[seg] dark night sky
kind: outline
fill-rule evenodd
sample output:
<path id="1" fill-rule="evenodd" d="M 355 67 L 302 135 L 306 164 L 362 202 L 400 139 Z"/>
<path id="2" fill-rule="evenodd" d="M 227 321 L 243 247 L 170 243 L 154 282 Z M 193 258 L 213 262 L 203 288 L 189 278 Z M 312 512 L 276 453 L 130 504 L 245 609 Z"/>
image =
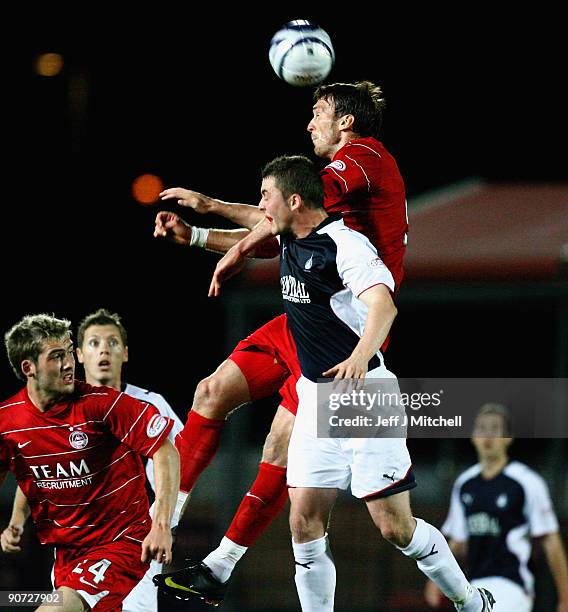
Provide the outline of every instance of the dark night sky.
<path id="1" fill-rule="evenodd" d="M 142 172 L 159 173 L 167 186 L 183 185 L 228 200 L 257 203 L 260 167 L 279 153 L 313 153 L 305 129 L 311 115 L 311 90 L 296 89 L 278 80 L 268 63 L 267 50 L 271 35 L 289 18 L 313 18 L 330 33 L 338 59 L 328 81 L 374 80 L 383 86 L 388 106 L 384 120 L 383 141 L 397 159 L 411 196 L 475 175 L 494 180 L 562 180 L 566 161 L 557 152 L 564 116 L 560 85 L 563 78 L 553 28 L 556 16 L 518 15 L 499 17 L 488 12 L 432 13 L 357 15 L 348 10 L 255 12 L 243 5 L 242 12 L 220 16 L 143 14 L 139 23 L 73 15 L 71 24 L 55 27 L 39 18 L 21 42 L 19 85 L 12 90 L 17 109 L 10 168 L 12 184 L 4 208 L 5 234 L 17 236 L 16 248 L 3 241 L 2 260 L 10 300 L 4 299 L 3 330 L 25 313 L 47 310 L 76 320 L 103 304 L 122 313 L 131 331 L 132 381 L 175 394 L 173 380 L 190 372 L 197 380 L 220 361 L 223 327 L 210 324 L 223 313 L 222 303 L 207 301 L 206 290 L 216 257 L 202 252 L 184 251 L 151 238 L 157 206 L 141 207 L 130 196 L 131 181 Z M 32 70 L 35 54 L 46 51 L 63 52 L 66 64 L 62 76 L 50 79 L 36 77 Z M 89 86 L 83 115 L 69 112 L 69 90 L 78 77 L 85 77 Z M 216 221 L 185 213 L 185 217 L 198 225 L 213 225 Z M 18 386 L 4 366 L 5 388 Z M 205 338 L 209 347 L 204 356 L 198 348 Z"/>

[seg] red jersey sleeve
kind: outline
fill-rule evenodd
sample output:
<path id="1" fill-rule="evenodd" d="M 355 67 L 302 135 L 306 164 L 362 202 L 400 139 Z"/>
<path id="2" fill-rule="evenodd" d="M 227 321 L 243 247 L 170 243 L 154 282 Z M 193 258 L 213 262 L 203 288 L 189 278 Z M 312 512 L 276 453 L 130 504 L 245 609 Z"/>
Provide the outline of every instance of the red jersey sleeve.
<path id="1" fill-rule="evenodd" d="M 110 400 L 103 416 L 103 421 L 114 436 L 138 453 L 147 457 L 151 457 L 167 437 L 174 423 L 173 419 L 162 415 L 156 407 L 149 403 L 138 400 L 124 393 L 113 390 L 113 393 L 108 395 Z"/>

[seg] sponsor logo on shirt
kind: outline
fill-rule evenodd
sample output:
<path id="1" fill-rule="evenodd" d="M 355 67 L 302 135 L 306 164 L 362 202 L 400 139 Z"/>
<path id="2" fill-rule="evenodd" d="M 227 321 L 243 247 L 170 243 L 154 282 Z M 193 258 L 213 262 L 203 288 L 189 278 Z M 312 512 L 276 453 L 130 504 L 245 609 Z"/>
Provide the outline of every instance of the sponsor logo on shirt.
<path id="1" fill-rule="evenodd" d="M 384 265 L 382 260 L 378 257 L 375 258 L 368 262 L 369 267 L 380 267 Z"/>
<path id="2" fill-rule="evenodd" d="M 296 303 L 310 303 L 311 299 L 309 294 L 305 287 L 304 283 L 299 281 L 292 276 L 288 275 L 280 278 L 281 284 L 282 296 L 284 300 L 290 301 Z"/>
<path id="3" fill-rule="evenodd" d="M 160 433 L 164 430 L 168 423 L 168 419 L 160 414 L 155 414 L 150 420 L 147 426 L 146 434 L 150 438 L 154 438 L 160 435 Z"/>
<path id="4" fill-rule="evenodd" d="M 483 512 L 470 515 L 467 520 L 468 530 L 470 536 L 500 536 L 501 531 L 498 519 Z"/>
<path id="5" fill-rule="evenodd" d="M 48 464 L 38 465 L 29 465 L 36 479 L 36 485 L 38 488 L 53 489 L 64 489 L 77 488 L 91 484 L 93 476 L 91 475 L 91 471 L 85 460 L 83 458 L 78 464 L 73 461 L 62 463 L 57 462 L 53 465 Z"/>
<path id="6" fill-rule="evenodd" d="M 72 447 L 76 449 L 82 449 L 86 447 L 88 443 L 88 435 L 79 429 L 75 430 L 71 427 L 71 432 L 69 438 L 69 442 Z"/>
<path id="7" fill-rule="evenodd" d="M 335 169 L 339 171 L 343 171 L 346 169 L 346 165 L 343 161 L 339 160 L 336 160 L 326 166 L 327 168 L 331 168 Z"/>
<path id="8" fill-rule="evenodd" d="M 304 268 L 305 270 L 309 270 L 312 268 L 313 262 L 313 252 L 312 254 L 308 260 L 306 262 Z"/>

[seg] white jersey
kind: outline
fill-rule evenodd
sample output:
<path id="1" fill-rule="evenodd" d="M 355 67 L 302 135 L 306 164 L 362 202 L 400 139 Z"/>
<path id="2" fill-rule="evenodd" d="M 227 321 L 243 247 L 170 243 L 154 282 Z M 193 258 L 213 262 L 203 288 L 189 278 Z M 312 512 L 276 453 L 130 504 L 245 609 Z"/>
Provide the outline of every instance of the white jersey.
<path id="1" fill-rule="evenodd" d="M 533 593 L 534 579 L 527 566 L 532 548 L 530 538 L 556 532 L 559 528 L 546 483 L 539 475 L 527 466 L 517 461 L 512 461 L 496 476 L 489 480 L 482 477 L 480 464 L 473 466 L 458 477 L 453 488 L 449 513 L 441 532 L 455 540 L 468 542 L 468 562 L 471 580 L 489 577 L 502 577 L 517 583 L 529 594 Z"/>
<path id="2" fill-rule="evenodd" d="M 131 384 L 127 384 L 123 392 L 131 396 L 154 405 L 160 412 L 164 416 L 171 418 L 175 422 L 172 427 L 168 436 L 171 442 L 175 445 L 175 438 L 179 432 L 183 429 L 183 424 L 177 415 L 162 395 L 155 393 Z M 146 472 L 147 478 L 153 490 L 155 491 L 155 486 L 153 468 L 153 462 L 150 458 L 147 463 L 146 468 Z"/>
<path id="3" fill-rule="evenodd" d="M 130 592 L 123 602 L 123 612 L 158 612 L 158 595 L 157 588 L 152 581 L 152 577 L 162 571 L 162 564 L 152 560 L 150 567 L 138 585 Z M 183 428 L 182 422 L 162 395 L 149 391 L 128 383 L 124 389 L 126 394 L 149 403 L 156 407 L 163 416 L 169 417 L 175 422 L 168 436 L 171 442 L 175 444 L 175 437 Z M 152 460 L 148 460 L 146 470 L 148 480 L 155 492 L 155 485 Z"/>

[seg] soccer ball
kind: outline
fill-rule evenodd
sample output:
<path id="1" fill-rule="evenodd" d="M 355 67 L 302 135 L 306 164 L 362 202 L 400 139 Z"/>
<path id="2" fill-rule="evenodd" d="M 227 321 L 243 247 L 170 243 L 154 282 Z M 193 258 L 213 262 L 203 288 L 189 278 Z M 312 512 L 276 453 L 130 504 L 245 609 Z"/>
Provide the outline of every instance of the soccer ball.
<path id="1" fill-rule="evenodd" d="M 289 84 L 296 86 L 310 86 L 318 84 L 328 76 L 334 63 L 335 57 L 334 51 L 330 37 L 321 27 L 307 20 L 293 20 L 284 25 L 272 38 L 270 45 L 269 58 L 272 67 L 278 76 Z"/>

